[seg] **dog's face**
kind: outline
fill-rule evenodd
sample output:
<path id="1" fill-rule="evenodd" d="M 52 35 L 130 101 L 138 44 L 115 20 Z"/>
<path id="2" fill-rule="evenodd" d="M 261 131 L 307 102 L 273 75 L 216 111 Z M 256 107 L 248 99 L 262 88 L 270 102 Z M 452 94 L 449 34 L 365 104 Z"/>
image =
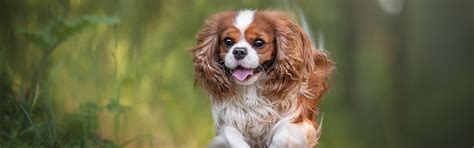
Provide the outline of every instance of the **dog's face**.
<path id="1" fill-rule="evenodd" d="M 270 22 L 260 15 L 255 15 L 254 11 L 250 11 L 242 11 L 236 14 L 235 18 L 230 17 L 226 19 L 226 23 L 222 24 L 222 30 L 219 34 L 219 60 L 223 61 L 226 68 L 234 82 L 239 85 L 252 85 L 261 77 L 263 72 L 268 69 L 275 57 L 276 50 L 274 40 L 274 29 Z"/>
<path id="2" fill-rule="evenodd" d="M 276 96 L 284 94 L 296 84 L 301 82 L 305 79 L 318 68 L 318 64 L 323 68 L 329 62 L 324 54 L 312 48 L 309 39 L 301 27 L 295 24 L 291 19 L 281 12 L 269 11 L 230 11 L 217 14 L 207 20 L 203 28 L 197 35 L 197 45 L 191 49 L 193 56 L 193 62 L 195 69 L 196 80 L 210 92 L 213 97 L 220 98 L 237 94 L 237 87 L 252 85 L 258 85 L 261 90 L 262 95 L 271 96 Z"/>

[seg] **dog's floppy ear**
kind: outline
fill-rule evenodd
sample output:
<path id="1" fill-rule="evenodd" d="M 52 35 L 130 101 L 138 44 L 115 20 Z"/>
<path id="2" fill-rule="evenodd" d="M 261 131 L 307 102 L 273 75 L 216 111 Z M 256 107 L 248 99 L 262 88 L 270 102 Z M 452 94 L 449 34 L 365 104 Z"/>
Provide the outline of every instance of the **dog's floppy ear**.
<path id="1" fill-rule="evenodd" d="M 312 45 L 308 36 L 301 27 L 297 25 L 294 21 L 284 14 L 279 12 L 273 12 L 271 11 L 266 13 L 271 16 L 273 22 L 276 23 L 275 37 L 276 39 L 276 47 L 277 53 L 275 59 L 275 63 L 265 82 L 264 95 L 274 97 L 282 96 L 292 89 L 295 89 L 299 83 L 307 80 L 311 74 L 317 73 L 321 73 L 321 77 L 327 77 L 330 71 L 331 63 L 323 52 L 316 50 Z"/>
<path id="2" fill-rule="evenodd" d="M 277 53 L 276 54 L 274 63 L 270 70 L 264 83 L 263 95 L 273 98 L 279 98 L 284 96 L 288 92 L 296 87 L 297 82 L 301 79 L 304 59 L 301 51 L 303 51 L 302 43 L 300 35 L 297 31 L 297 25 L 287 16 L 283 13 L 275 11 L 268 11 L 265 12 L 269 19 L 274 23 L 276 27 L 275 34 L 275 40 Z"/>
<path id="3" fill-rule="evenodd" d="M 233 12 L 223 12 L 225 13 L 220 13 L 213 16 L 207 20 L 201 31 L 197 33 L 196 37 L 197 41 L 197 45 L 190 49 L 193 57 L 193 62 L 196 81 L 198 83 L 209 91 L 214 98 L 218 99 L 224 96 L 231 96 L 236 94 L 236 89 L 233 89 L 233 84 L 229 79 L 222 65 L 218 63 L 219 41 L 219 29 L 223 18 Z"/>

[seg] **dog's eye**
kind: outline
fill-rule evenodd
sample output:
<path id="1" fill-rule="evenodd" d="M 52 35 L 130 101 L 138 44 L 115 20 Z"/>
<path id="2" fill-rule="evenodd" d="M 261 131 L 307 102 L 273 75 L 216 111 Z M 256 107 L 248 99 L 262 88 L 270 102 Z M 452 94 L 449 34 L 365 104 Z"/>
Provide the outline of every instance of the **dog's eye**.
<path id="1" fill-rule="evenodd" d="M 234 43 L 231 38 L 228 37 L 224 38 L 224 42 L 223 40 L 224 44 L 228 47 L 231 47 Z"/>
<path id="2" fill-rule="evenodd" d="M 254 45 L 258 48 L 263 47 L 265 43 L 262 39 L 257 39 L 256 41 L 255 39 Z"/>

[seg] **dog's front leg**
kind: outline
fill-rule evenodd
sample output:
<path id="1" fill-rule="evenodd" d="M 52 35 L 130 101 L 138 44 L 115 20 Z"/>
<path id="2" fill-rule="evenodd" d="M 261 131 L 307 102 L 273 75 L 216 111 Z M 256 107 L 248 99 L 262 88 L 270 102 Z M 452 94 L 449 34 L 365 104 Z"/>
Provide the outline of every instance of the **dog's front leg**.
<path id="1" fill-rule="evenodd" d="M 209 144 L 209 148 L 250 148 L 250 146 L 245 142 L 245 138 L 244 137 L 236 128 L 229 126 L 225 126 L 218 131 L 218 135 L 217 136 L 213 138 L 212 142 Z"/>
<path id="2" fill-rule="evenodd" d="M 281 122 L 277 124 L 276 128 L 274 130 L 274 134 L 270 143 L 269 148 L 304 148 L 313 147 L 317 144 L 316 130 L 312 124 L 307 121 L 308 122 L 293 123 L 286 121 L 281 121 Z"/>

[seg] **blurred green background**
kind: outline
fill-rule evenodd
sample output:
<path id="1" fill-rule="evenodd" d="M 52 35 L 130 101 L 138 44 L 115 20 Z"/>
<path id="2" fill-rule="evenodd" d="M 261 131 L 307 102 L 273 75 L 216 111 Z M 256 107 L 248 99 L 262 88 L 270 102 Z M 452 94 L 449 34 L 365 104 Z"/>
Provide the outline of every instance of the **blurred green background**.
<path id="1" fill-rule="evenodd" d="M 331 88 L 320 105 L 324 118 L 320 148 L 340 148 L 344 147 L 363 148 L 460 147 L 469 148 L 474 146 L 474 59 L 474 0 L 275 0 L 242 0 L 97 0 L 0 0 L 0 147 L 167 147 L 205 147 L 214 134 L 214 128 L 210 112 L 210 101 L 203 89 L 194 85 L 193 71 L 190 53 L 186 50 L 195 44 L 194 36 L 207 16 L 223 10 L 247 8 L 256 9 L 274 9 L 286 11 L 299 22 L 304 22 L 319 46 L 328 51 L 337 68 L 330 82 Z"/>

